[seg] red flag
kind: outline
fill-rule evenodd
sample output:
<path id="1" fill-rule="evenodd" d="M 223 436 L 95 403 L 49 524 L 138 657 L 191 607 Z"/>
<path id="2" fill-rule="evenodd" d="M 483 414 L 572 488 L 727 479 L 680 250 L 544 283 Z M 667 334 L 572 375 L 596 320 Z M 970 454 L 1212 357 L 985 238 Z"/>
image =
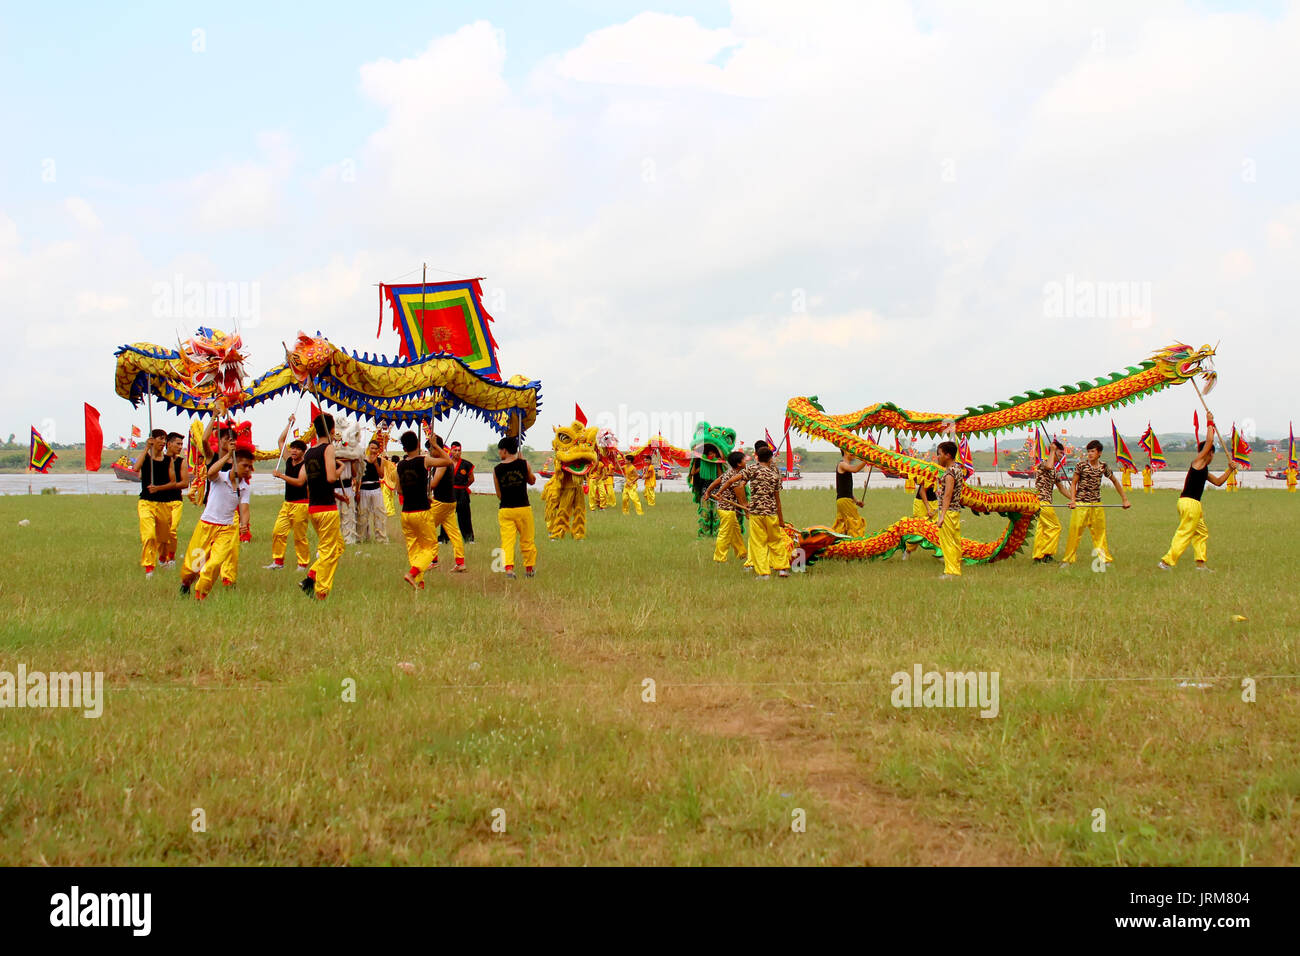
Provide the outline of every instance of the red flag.
<path id="1" fill-rule="evenodd" d="M 994 439 L 993 450 L 993 459 L 992 464 L 995 469 L 997 467 L 998 457 L 998 451 L 997 440 L 996 435 Z"/>
<path id="2" fill-rule="evenodd" d="M 575 421 L 585 427 L 587 426 L 588 420 L 585 414 L 577 403 L 575 401 Z"/>
<path id="3" fill-rule="evenodd" d="M 1199 431 L 1199 414 L 1197 410 L 1194 410 L 1193 419 L 1195 438 L 1195 442 L 1198 447 L 1200 446 Z"/>
<path id="4" fill-rule="evenodd" d="M 85 427 L 85 466 L 87 471 L 96 472 L 100 469 L 102 462 L 103 436 L 99 412 L 87 403 L 84 403 Z"/>
<path id="5" fill-rule="evenodd" d="M 321 410 L 313 400 L 310 405 L 311 423 L 309 430 L 310 437 L 309 446 L 313 446 L 318 443 L 319 438 L 315 428 L 315 423 L 317 419 L 322 414 Z"/>
<path id="6" fill-rule="evenodd" d="M 783 440 L 786 444 L 786 464 L 787 474 L 793 473 L 795 462 L 795 458 L 793 450 L 793 444 L 788 441 L 790 425 L 788 416 L 784 419 L 783 428 Z"/>
<path id="7" fill-rule="evenodd" d="M 131 429 L 131 438 L 137 438 L 142 437 L 141 429 L 137 426 L 133 425 Z"/>

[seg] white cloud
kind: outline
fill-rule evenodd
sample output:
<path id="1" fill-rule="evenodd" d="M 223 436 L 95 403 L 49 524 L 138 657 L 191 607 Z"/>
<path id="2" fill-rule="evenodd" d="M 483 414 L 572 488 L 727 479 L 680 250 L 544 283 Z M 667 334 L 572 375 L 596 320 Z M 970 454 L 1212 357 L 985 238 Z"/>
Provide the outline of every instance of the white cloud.
<path id="1" fill-rule="evenodd" d="M 73 196 L 65 199 L 63 205 L 66 212 L 79 227 L 86 230 L 100 230 L 103 224 L 89 203 L 82 198 Z"/>

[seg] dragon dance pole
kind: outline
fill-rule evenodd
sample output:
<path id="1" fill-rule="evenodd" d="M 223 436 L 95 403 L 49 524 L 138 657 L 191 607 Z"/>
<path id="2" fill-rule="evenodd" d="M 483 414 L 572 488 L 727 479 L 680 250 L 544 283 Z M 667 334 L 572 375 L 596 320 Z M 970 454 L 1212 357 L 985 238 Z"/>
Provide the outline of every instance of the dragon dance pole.
<path id="1" fill-rule="evenodd" d="M 279 452 L 279 456 L 274 470 L 278 472 L 283 462 L 285 449 L 288 444 L 287 440 L 281 443 Z M 300 407 L 303 393 L 300 388 L 299 396 L 289 420 L 289 424 L 292 424 Z M 312 428 L 314 429 L 314 422 Z"/>
<path id="2" fill-rule="evenodd" d="M 1213 416 L 1194 378 L 1191 381 L 1200 401 L 1207 413 L 1207 422 L 1213 422 Z M 1219 439 L 1220 446 L 1227 456 L 1229 460 L 1229 465 L 1232 465 L 1232 453 L 1227 447 L 1221 434 L 1215 426 L 1215 433 Z"/>

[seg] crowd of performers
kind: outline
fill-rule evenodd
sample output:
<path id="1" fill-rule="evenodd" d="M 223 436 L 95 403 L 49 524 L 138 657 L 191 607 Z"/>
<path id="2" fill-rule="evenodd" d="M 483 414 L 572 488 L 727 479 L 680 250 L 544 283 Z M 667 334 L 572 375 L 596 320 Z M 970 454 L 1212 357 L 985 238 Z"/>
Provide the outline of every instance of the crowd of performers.
<path id="1" fill-rule="evenodd" d="M 341 436 L 331 415 L 321 414 L 312 421 L 314 444 L 290 435 L 293 417 L 278 439 L 279 459 L 272 476 L 284 482 L 284 499 L 272 528 L 270 570 L 283 570 L 291 538 L 303 592 L 323 600 L 330 594 L 345 545 L 363 541 L 388 542 L 388 517 L 399 514 L 409 567 L 402 579 L 414 589 L 423 590 L 426 573 L 445 566 L 439 544 L 451 544 L 453 574 L 466 570 L 465 544 L 475 542 L 469 499 L 475 472 L 456 442 L 448 446 L 434 433 L 423 444 L 415 430 L 400 434 L 401 455 L 387 455 L 388 431 L 382 427 L 356 460 L 337 455 Z M 722 565 L 733 555 L 761 581 L 790 576 L 792 554 L 781 502 L 782 479 L 769 442 L 757 441 L 752 458 L 736 449 L 715 462 L 716 478 L 701 487 L 701 507 L 716 515 L 713 560 Z M 251 447 L 238 445 L 235 430 L 217 423 L 224 411 L 219 406 L 203 433 L 205 479 L 202 514 L 181 557 L 181 593 L 203 601 L 218 583 L 234 586 L 239 574 L 239 543 L 251 540 L 250 498 L 255 456 Z M 1035 468 L 1035 490 L 1041 503 L 1031 557 L 1038 564 L 1054 563 L 1063 527 L 1053 508 L 1059 491 L 1071 512 L 1061 570 L 1074 565 L 1085 530 L 1098 557 L 1112 564 L 1101 492 L 1103 481 L 1111 481 L 1125 510 L 1131 506 L 1127 487 L 1102 458 L 1103 444 L 1092 440 L 1067 485 L 1057 467 L 1066 449 L 1056 440 Z M 184 435 L 153 430 L 139 461 L 141 490 L 137 507 L 145 575 L 175 566 L 183 496 L 193 477 L 182 453 Z M 504 576 L 516 578 L 516 547 L 528 578 L 535 575 L 538 551 L 528 490 L 537 480 L 515 437 L 498 442 L 499 463 L 493 469 Z M 961 495 L 968 476 L 954 441 L 939 443 L 935 460 L 944 471 L 937 484 L 916 486 L 911 515 L 936 525 L 944 581 L 961 576 Z M 1201 501 L 1206 484 L 1234 486 L 1235 464 L 1218 475 L 1210 473 L 1218 434 L 1212 419 L 1205 438 L 1189 468 L 1177 504 L 1179 525 L 1157 568 L 1171 571 L 1190 544 L 1197 570 L 1207 570 L 1209 531 Z M 598 458 L 582 483 L 591 511 L 616 507 L 614 472 L 623 472 L 622 513 L 644 514 L 637 485 L 642 481 L 647 506 L 655 505 L 655 464 L 622 454 Z M 852 538 L 867 535 L 852 477 L 868 466 L 845 451 L 835 470 L 835 532 Z M 909 539 L 900 557 L 907 561 L 920 545 Z M 309 526 L 317 536 L 316 561 L 311 561 Z M 1143 471 L 1143 490 L 1151 492 L 1150 466 Z"/>

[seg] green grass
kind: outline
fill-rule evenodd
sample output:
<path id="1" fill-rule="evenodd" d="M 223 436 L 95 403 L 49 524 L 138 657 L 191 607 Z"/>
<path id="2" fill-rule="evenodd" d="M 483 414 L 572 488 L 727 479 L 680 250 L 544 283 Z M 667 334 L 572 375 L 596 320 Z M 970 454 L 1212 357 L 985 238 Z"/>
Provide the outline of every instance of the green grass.
<path id="1" fill-rule="evenodd" d="M 1300 758 L 1300 662 L 1294 541 L 1300 528 L 1300 497 L 1270 490 L 1206 495 L 1213 576 L 1193 573 L 1190 553 L 1172 575 L 1154 569 L 1176 522 L 1173 493 L 1137 494 L 1131 512 L 1107 512 L 1117 563 L 1104 573 L 1035 566 L 1024 555 L 941 584 L 935 559 L 820 563 L 803 575 L 759 585 L 736 565 L 714 566 L 686 495 L 664 494 L 644 518 L 591 514 L 587 541 L 542 542 L 537 579 L 508 581 L 488 569 L 497 539 L 491 499 L 474 498 L 477 535 L 467 575 L 435 574 L 419 596 L 399 582 L 406 566 L 395 519 L 390 544 L 349 547 L 329 603 L 304 600 L 294 572 L 264 572 L 275 499 L 254 498 L 254 543 L 243 547 L 238 585 L 200 605 L 177 597 L 175 572 L 142 578 L 132 500 L 64 495 L 1 497 L 0 670 L 103 670 L 108 688 L 100 720 L 61 710 L 0 710 L 0 862 L 30 864 L 402 864 L 406 863 L 705 864 L 835 863 L 1288 864 L 1299 858 Z M 889 675 L 919 663 L 926 669 L 999 671 L 1002 712 L 988 721 L 970 710 L 892 708 Z M 831 491 L 786 492 L 786 517 L 803 526 L 832 520 Z M 911 510 L 903 491 L 870 491 L 865 515 L 872 530 Z M 964 517 L 966 534 L 991 540 L 1002 519 Z M 1241 701 L 1241 676 L 1258 679 L 1256 702 Z M 794 809 L 807 811 L 807 832 L 791 832 Z M 1209 679 L 1210 688 L 1178 688 L 1180 677 Z M 642 702 L 644 679 L 656 681 L 657 702 Z M 206 833 L 190 829 L 195 807 L 206 813 Z M 1091 830 L 1094 808 L 1106 811 L 1106 832 Z M 356 703 L 341 700 L 347 678 L 357 681 Z M 495 809 L 505 811 L 505 833 L 492 832 Z M 187 504 L 181 545 L 197 517 Z"/>

